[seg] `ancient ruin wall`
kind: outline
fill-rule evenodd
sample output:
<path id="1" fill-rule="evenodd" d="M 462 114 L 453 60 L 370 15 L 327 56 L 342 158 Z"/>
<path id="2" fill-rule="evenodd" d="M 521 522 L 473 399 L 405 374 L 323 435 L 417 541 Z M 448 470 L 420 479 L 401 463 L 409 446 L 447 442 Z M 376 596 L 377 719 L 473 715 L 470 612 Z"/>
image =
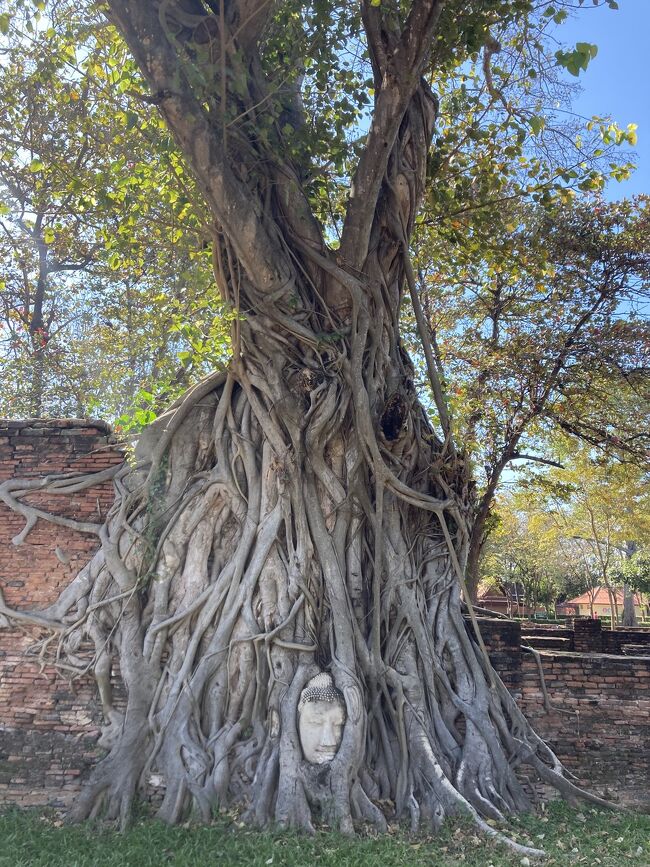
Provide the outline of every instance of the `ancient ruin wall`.
<path id="1" fill-rule="evenodd" d="M 566 654 L 549 651 L 541 655 L 551 710 L 545 710 L 536 667 L 530 657 L 525 657 L 522 669 L 521 706 L 537 731 L 562 759 L 565 766 L 587 786 L 595 787 L 608 798 L 634 804 L 650 805 L 650 657 L 628 657 L 602 654 Z"/>
<path id="2" fill-rule="evenodd" d="M 98 755 L 95 745 L 101 715 L 93 683 L 87 678 L 69 681 L 36 659 L 24 655 L 40 636 L 34 628 L 0 628 L 0 802 L 33 805 L 64 802 L 77 790 L 79 779 Z M 11 541 L 23 528 L 26 521 L 0 501 L 0 587 L 7 607 L 40 608 L 50 603 L 98 547 L 97 538 L 39 520 L 22 545 L 16 546 Z M 100 471 L 123 460 L 123 455 L 105 423 L 76 420 L 0 421 L 0 482 L 13 477 L 35 478 L 54 473 Z M 29 501 L 59 515 L 96 522 L 104 518 L 114 498 L 110 482 L 66 498 L 33 494 Z"/>
<path id="3" fill-rule="evenodd" d="M 599 651 L 602 646 L 594 636 L 600 633 L 600 623 L 595 628 L 581 620 L 575 624 L 575 646 L 588 643 L 585 633 L 590 636 L 589 653 L 544 648 L 538 650 L 547 694 L 545 698 L 538 666 L 534 654 L 521 648 L 527 641 L 518 622 L 500 620 L 482 621 L 481 626 L 493 663 L 538 733 L 549 743 L 565 765 L 582 783 L 615 800 L 646 807 L 650 805 L 650 647 L 640 656 L 613 655 Z M 625 630 L 624 640 L 642 646 L 646 641 L 646 632 Z M 555 630 L 547 630 L 549 639 Z"/>

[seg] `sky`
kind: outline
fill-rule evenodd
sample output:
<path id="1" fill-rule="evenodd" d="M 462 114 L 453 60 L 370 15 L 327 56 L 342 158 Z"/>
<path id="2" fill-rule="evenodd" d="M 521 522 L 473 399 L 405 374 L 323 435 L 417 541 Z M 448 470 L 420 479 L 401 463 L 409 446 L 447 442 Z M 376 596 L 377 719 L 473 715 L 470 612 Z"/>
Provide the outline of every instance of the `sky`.
<path id="1" fill-rule="evenodd" d="M 635 148 L 637 169 L 630 179 L 619 183 L 611 181 L 606 191 L 607 199 L 618 199 L 640 193 L 650 193 L 650 76 L 648 66 L 650 50 L 650 0 L 618 0 L 619 10 L 611 10 L 600 0 L 600 5 L 594 6 L 592 0 L 585 0 L 584 4 L 570 20 L 565 21 L 555 34 L 567 48 L 580 40 L 598 45 L 598 54 L 590 63 L 586 72 L 581 72 L 578 81 L 584 90 L 573 99 L 573 110 L 588 117 L 593 115 L 610 116 L 623 128 L 630 123 L 637 123 L 638 142 Z M 567 79 L 576 82 L 575 78 L 567 74 Z"/>

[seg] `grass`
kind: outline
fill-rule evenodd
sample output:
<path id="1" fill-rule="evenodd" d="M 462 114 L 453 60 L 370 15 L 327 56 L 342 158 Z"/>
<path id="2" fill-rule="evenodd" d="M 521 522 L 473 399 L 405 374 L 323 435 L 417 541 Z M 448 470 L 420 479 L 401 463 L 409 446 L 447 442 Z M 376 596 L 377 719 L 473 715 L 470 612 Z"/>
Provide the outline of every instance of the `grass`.
<path id="1" fill-rule="evenodd" d="M 348 839 L 324 830 L 310 838 L 284 833 L 261 832 L 223 817 L 207 828 L 188 824 L 173 829 L 147 818 L 138 820 L 125 836 L 90 824 L 74 827 L 65 826 L 55 814 L 12 811 L 0 815 L 0 867 L 175 867 L 312 867 L 457 867 L 509 867 L 523 863 L 521 858 L 475 832 L 466 822 L 448 823 L 436 837 L 412 836 L 401 830 L 383 838 L 371 837 Z M 543 864 L 618 867 L 628 864 L 650 867 L 650 816 L 632 813 L 608 813 L 591 809 L 573 810 L 560 803 L 552 803 L 542 815 L 517 817 L 510 825 L 511 835 L 521 842 L 544 848 L 549 855 Z"/>

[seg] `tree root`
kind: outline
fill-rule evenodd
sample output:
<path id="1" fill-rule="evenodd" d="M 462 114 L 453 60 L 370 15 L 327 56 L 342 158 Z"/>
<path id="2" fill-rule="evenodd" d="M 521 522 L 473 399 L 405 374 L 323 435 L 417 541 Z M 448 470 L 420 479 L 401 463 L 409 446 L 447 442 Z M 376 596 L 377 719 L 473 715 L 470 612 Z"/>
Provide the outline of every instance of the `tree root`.
<path id="1" fill-rule="evenodd" d="M 78 661 L 76 670 L 93 669 L 107 722 L 101 739 L 110 752 L 96 767 L 70 814 L 75 821 L 102 813 L 126 827 L 136 795 L 145 791 L 152 772 L 165 783 L 158 816 L 169 823 L 180 822 L 192 809 L 207 822 L 215 809 L 237 804 L 256 825 L 274 823 L 312 833 L 316 820 L 352 834 L 357 821 L 386 831 L 387 808 L 413 827 L 438 827 L 446 815 L 463 812 L 485 833 L 525 856 L 540 857 L 541 851 L 515 843 L 490 824 L 530 805 L 514 771 L 524 763 L 564 795 L 612 807 L 569 782 L 557 758 L 530 728 L 484 655 L 466 633 L 456 575 L 459 561 L 444 552 L 457 542 L 437 515 L 415 507 L 399 493 L 384 489 L 381 511 L 346 492 L 360 467 L 358 449 L 315 440 L 301 480 L 292 469 L 297 453 L 268 447 L 266 416 L 253 410 L 248 391 L 229 379 L 216 392 L 199 389 L 148 432 L 133 470 L 115 475 L 119 495 L 102 532 L 102 548 L 45 616 L 0 608 L 5 617 L 57 629 L 56 663 L 70 665 L 83 637 L 93 640 L 94 658 Z M 304 760 L 298 729 L 298 703 L 307 680 L 320 670 L 329 669 L 345 700 L 347 717 L 339 750 L 331 762 L 314 766 Z M 327 400 L 329 386 L 312 398 L 307 418 L 312 427 L 324 431 L 337 412 L 337 401 Z M 116 661 L 128 696 L 125 714 L 113 708 L 110 672 Z M 373 546 L 377 532 L 383 537 L 381 563 Z M 169 444 L 165 454 L 157 447 L 161 439 Z M 161 454 L 156 466 L 148 455 Z"/>

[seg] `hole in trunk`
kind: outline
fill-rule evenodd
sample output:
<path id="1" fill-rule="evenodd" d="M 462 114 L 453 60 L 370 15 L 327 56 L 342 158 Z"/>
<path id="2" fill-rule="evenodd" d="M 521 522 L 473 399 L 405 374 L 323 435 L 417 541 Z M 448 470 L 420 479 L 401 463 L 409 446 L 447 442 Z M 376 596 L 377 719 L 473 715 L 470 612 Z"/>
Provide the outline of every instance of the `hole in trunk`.
<path id="1" fill-rule="evenodd" d="M 380 423 L 382 431 L 386 440 L 391 441 L 397 440 L 403 429 L 406 412 L 406 407 L 405 402 L 400 394 L 395 393 L 388 399 L 381 417 Z"/>

